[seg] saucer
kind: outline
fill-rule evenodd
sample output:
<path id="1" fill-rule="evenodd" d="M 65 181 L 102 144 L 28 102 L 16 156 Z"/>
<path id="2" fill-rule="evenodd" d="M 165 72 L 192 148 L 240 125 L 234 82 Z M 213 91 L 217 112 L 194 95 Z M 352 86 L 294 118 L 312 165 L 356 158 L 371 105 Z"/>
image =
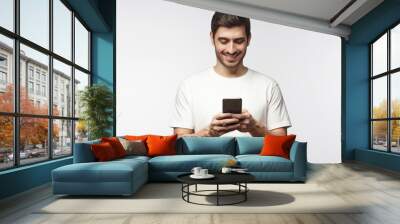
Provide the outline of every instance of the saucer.
<path id="1" fill-rule="evenodd" d="M 197 179 L 210 179 L 215 177 L 215 176 L 211 174 L 203 175 L 196 175 L 192 174 L 191 176 L 190 174 L 190 178 Z"/>

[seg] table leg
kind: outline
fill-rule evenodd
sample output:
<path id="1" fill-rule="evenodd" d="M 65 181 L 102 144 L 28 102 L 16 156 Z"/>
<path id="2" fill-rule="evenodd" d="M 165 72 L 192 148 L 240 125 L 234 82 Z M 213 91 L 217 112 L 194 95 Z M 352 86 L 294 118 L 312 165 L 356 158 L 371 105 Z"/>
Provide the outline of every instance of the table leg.
<path id="1" fill-rule="evenodd" d="M 247 185 L 247 181 L 245 184 L 245 201 L 247 201 L 247 191 L 248 193 Z"/>
<path id="2" fill-rule="evenodd" d="M 217 184 L 217 206 L 219 206 L 219 184 Z"/>

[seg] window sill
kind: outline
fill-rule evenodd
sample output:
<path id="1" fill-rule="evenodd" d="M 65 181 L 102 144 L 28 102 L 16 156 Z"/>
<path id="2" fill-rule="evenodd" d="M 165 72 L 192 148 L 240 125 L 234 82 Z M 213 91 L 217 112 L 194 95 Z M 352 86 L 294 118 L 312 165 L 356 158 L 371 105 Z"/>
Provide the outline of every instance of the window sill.
<path id="1" fill-rule="evenodd" d="M 7 174 L 21 171 L 33 168 L 38 167 L 45 165 L 48 165 L 54 163 L 60 162 L 71 159 L 74 157 L 72 156 L 66 156 L 68 157 L 64 157 L 57 159 L 56 159 L 40 162 L 34 164 L 26 165 L 20 167 L 12 168 L 6 170 L 0 171 L 0 177 L 1 175 L 5 175 Z"/>

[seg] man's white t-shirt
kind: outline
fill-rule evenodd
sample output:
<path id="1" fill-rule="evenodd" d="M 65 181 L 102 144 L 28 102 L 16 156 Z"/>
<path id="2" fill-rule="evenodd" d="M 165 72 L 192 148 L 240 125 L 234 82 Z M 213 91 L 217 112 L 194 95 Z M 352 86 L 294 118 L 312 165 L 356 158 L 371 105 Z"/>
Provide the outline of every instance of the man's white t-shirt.
<path id="1" fill-rule="evenodd" d="M 254 119 L 266 126 L 267 130 L 283 127 L 290 127 L 291 123 L 282 94 L 278 85 L 273 79 L 256 71 L 250 69 L 243 75 L 239 77 L 225 77 L 216 73 L 213 67 L 205 71 L 188 77 L 181 83 L 176 94 L 175 109 L 170 124 L 172 128 L 176 127 L 192 129 L 196 132 L 205 128 L 208 128 L 214 116 L 222 112 L 222 102 L 224 98 L 242 98 L 242 109 L 247 109 Z M 251 136 L 250 133 L 245 133 L 235 130 L 222 135 L 225 136 Z"/>

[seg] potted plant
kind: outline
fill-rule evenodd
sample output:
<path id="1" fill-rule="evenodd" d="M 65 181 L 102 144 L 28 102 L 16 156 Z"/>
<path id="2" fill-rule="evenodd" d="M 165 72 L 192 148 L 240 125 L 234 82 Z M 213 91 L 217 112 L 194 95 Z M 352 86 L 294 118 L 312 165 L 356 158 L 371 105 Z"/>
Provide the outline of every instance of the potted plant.
<path id="1" fill-rule="evenodd" d="M 89 140 L 97 139 L 106 136 L 110 136 L 108 129 L 112 126 L 113 102 L 113 95 L 109 88 L 104 85 L 100 84 L 96 84 L 86 87 L 80 94 L 80 98 L 79 105 L 82 109 L 82 113 L 81 117 L 83 121 L 79 122 L 80 126 L 85 125 L 87 128 L 88 136 Z"/>

